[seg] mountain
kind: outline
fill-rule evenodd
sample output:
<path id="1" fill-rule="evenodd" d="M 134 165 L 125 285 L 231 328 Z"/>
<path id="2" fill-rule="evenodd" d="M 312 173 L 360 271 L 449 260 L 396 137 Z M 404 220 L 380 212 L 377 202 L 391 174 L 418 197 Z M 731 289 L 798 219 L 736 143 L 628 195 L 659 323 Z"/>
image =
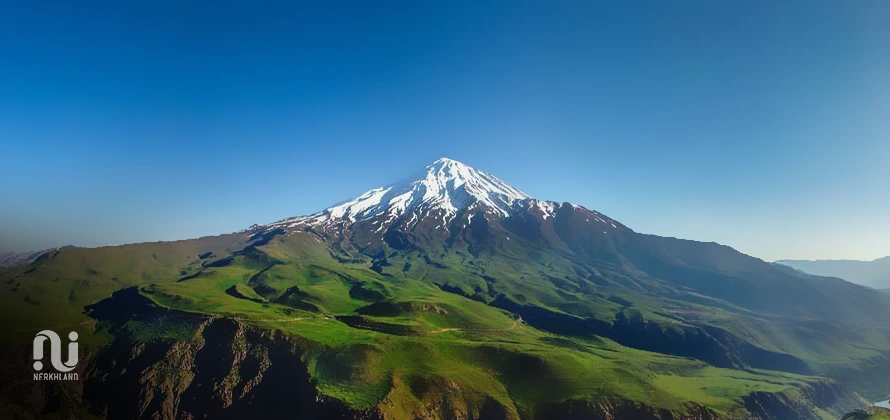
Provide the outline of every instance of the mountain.
<path id="1" fill-rule="evenodd" d="M 38 251 L 20 252 L 14 252 L 0 253 L 0 268 L 7 267 L 12 267 L 17 265 L 26 264 L 33 262 L 42 256 L 59 250 L 72 249 L 77 247 L 71 245 L 67 245 L 56 248 L 51 248 Z"/>
<path id="2" fill-rule="evenodd" d="M 26 252 L 18 253 L 14 252 L 0 253 L 0 267 L 9 267 L 32 262 L 45 253 L 54 250 L 52 249 L 46 249 L 48 250 Z"/>
<path id="3" fill-rule="evenodd" d="M 543 226 L 543 231 L 537 234 L 553 237 L 557 212 L 563 207 L 559 203 L 534 199 L 493 176 L 453 160 L 442 158 L 415 175 L 387 187 L 373 189 L 355 198 L 312 215 L 285 219 L 259 228 L 253 235 L 267 234 L 277 229 L 293 232 L 310 231 L 335 242 L 339 248 L 371 255 L 390 249 L 405 250 L 418 250 L 430 247 L 443 250 L 455 246 L 455 241 L 473 242 L 481 246 L 495 246 L 472 236 L 492 233 L 504 233 L 502 240 L 510 241 L 509 232 L 500 224 L 507 220 L 517 235 L 535 235 L 533 222 Z M 591 223 L 604 233 L 626 228 L 602 214 L 568 204 L 570 208 L 584 212 L 586 223 Z"/>
<path id="4" fill-rule="evenodd" d="M 444 157 L 408 178 L 311 215 L 295 217 L 225 235 L 181 241 L 56 250 L 28 263 L 0 271 L 0 303 L 3 307 L 3 354 L 22 362 L 0 372 L 9 382 L 33 370 L 30 345 L 34 332 L 47 328 L 77 331 L 85 354 L 79 368 L 86 379 L 80 388 L 11 386 L 0 394 L 0 402 L 30 413 L 35 405 L 76 416 L 195 418 L 289 417 L 318 418 L 696 418 L 834 418 L 865 406 L 864 400 L 885 397 L 890 384 L 890 295 L 834 278 L 814 276 L 748 256 L 723 245 L 641 234 L 597 211 L 574 204 L 537 200 L 491 175 Z"/>
<path id="5" fill-rule="evenodd" d="M 813 261 L 803 260 L 780 260 L 775 263 L 786 265 L 810 274 L 841 278 L 854 283 L 877 289 L 883 289 L 890 288 L 890 256 L 870 261 L 844 260 L 817 260 Z"/>
<path id="6" fill-rule="evenodd" d="M 390 220 L 406 214 L 411 214 L 421 218 L 436 218 L 445 222 L 459 211 L 477 208 L 498 212 L 506 216 L 516 211 L 515 204 L 522 200 L 530 200 L 529 196 L 495 177 L 448 158 L 441 158 L 417 174 L 387 187 L 373 189 L 350 201 L 334 206 L 308 218 L 315 223 L 329 222 L 347 220 L 354 222 L 358 220 L 366 220 L 386 214 Z"/>

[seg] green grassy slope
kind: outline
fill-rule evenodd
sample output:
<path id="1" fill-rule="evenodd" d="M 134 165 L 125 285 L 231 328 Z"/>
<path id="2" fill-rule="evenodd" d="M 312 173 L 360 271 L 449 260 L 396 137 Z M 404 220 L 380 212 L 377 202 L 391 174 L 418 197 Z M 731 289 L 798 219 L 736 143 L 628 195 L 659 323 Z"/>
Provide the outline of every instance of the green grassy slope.
<path id="1" fill-rule="evenodd" d="M 79 330 L 87 343 L 94 327 L 82 307 L 111 295 L 113 291 L 133 285 L 160 306 L 230 318 L 259 328 L 280 330 L 314 344 L 307 347 L 306 358 L 320 391 L 358 408 L 376 407 L 398 419 L 421 416 L 430 404 L 446 404 L 445 410 L 475 414 L 493 400 L 511 416 L 530 415 L 548 404 L 569 400 L 602 401 L 613 398 L 680 413 L 688 409 L 688 402 L 704 405 L 723 415 L 744 416 L 741 400 L 755 391 L 778 392 L 804 388 L 822 380 L 816 377 L 749 368 L 744 371 L 715 367 L 699 360 L 635 349 L 591 333 L 556 332 L 540 319 L 535 329 L 511 307 L 537 308 L 567 317 L 608 322 L 637 319 L 681 335 L 688 333 L 687 319 L 698 318 L 715 325 L 728 325 L 751 336 L 751 341 L 766 347 L 783 347 L 775 338 L 791 333 L 759 330 L 762 319 L 729 304 L 723 309 L 691 302 L 680 295 L 672 299 L 654 294 L 650 290 L 670 290 L 669 284 L 605 267 L 582 266 L 542 252 L 532 265 L 526 258 L 478 256 L 457 247 L 431 257 L 419 252 L 392 253 L 385 266 L 369 269 L 370 260 L 360 254 L 343 254 L 311 233 L 298 232 L 272 236 L 246 248 L 246 235 L 231 235 L 191 241 L 63 251 L 28 266 L 8 270 L 0 277 L 8 286 L 0 295 L 18 327 L 18 339 L 30 340 L 35 329 L 65 325 Z M 184 328 L 133 323 L 128 327 L 143 339 L 177 339 L 188 335 Z M 577 281 L 577 272 L 589 273 L 594 280 Z M 110 338 L 99 334 L 96 343 Z"/>
<path id="2" fill-rule="evenodd" d="M 253 325 L 285 331 L 323 345 L 309 362 L 321 391 L 358 407 L 373 406 L 384 400 L 392 403 L 380 406 L 399 419 L 414 416 L 449 387 L 461 390 L 456 409 L 476 410 L 490 397 L 516 413 L 533 413 L 544 404 L 571 399 L 592 399 L 613 396 L 667 410 L 683 411 L 685 402 L 698 402 L 726 415 L 740 411 L 739 400 L 754 390 L 779 392 L 817 379 L 768 371 L 743 372 L 714 368 L 702 362 L 626 348 L 610 340 L 561 337 L 524 325 L 515 315 L 411 278 L 386 278 L 362 266 L 344 267 L 332 258 L 319 258 L 312 263 L 277 260 L 264 268 L 256 258 L 236 257 L 230 265 L 205 270 L 205 275 L 181 282 L 156 284 L 143 288 L 143 293 L 163 306 L 233 317 Z M 236 285 L 254 290 L 265 302 L 235 297 L 225 291 Z M 271 255 L 284 255 L 293 238 L 262 247 Z M 282 295 L 299 298 L 281 300 Z"/>
<path id="3" fill-rule="evenodd" d="M 202 271 L 203 265 L 243 248 L 249 239 L 243 234 L 230 234 L 183 241 L 147 243 L 96 248 L 72 248 L 53 252 L 28 265 L 0 269 L 0 284 L 4 285 L 0 298 L 5 324 L 12 327 L 6 339 L 29 340 L 40 329 L 67 327 L 90 323 L 90 319 L 82 313 L 85 306 L 109 297 L 112 292 L 130 286 L 172 281 Z"/>

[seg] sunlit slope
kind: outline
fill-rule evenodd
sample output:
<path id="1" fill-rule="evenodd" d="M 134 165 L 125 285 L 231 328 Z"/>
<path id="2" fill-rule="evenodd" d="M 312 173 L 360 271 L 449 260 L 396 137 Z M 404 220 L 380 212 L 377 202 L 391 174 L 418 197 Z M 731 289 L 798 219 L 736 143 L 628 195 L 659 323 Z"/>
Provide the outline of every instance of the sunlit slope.
<path id="1" fill-rule="evenodd" d="M 517 261 L 487 258 L 487 272 L 498 276 L 487 279 L 473 273 L 478 264 L 430 260 L 407 252 L 395 271 L 370 269 L 370 260 L 357 253 L 348 258 L 311 232 L 277 233 L 246 243 L 244 234 L 172 243 L 64 251 L 4 274 L 22 283 L 15 292 L 6 289 L 2 298 L 18 306 L 17 317 L 40 329 L 50 322 L 66 325 L 92 319 L 83 314 L 84 307 L 128 286 L 137 286 L 143 295 L 160 305 L 204 316 L 225 317 L 262 329 L 276 329 L 305 340 L 307 362 L 320 391 L 358 408 L 376 407 L 399 418 L 423 415 L 431 404 L 445 405 L 445 411 L 472 413 L 495 409 L 508 417 L 528 415 L 569 400 L 605 403 L 613 399 L 683 414 L 694 403 L 726 415 L 739 416 L 745 412 L 742 401 L 754 391 L 797 393 L 823 381 L 805 376 L 759 370 L 742 371 L 717 368 L 701 361 L 633 349 L 590 333 L 556 333 L 528 325 L 521 312 L 457 292 L 470 285 L 498 290 L 497 283 L 511 286 L 493 300 L 524 301 L 523 305 L 569 316 L 613 321 L 632 313 L 656 315 L 659 301 L 642 295 L 636 304 L 625 283 L 623 295 L 567 292 L 541 271 L 530 271 Z M 136 340 L 182 340 L 190 337 L 189 325 L 178 325 L 166 317 L 162 323 L 127 320 L 123 319 L 99 321 L 98 332 L 108 332 L 107 323 L 123 323 Z M 88 343 L 92 324 L 77 326 Z M 39 303 L 28 303 L 20 290 Z M 666 326 L 673 322 L 670 318 L 659 316 Z M 560 273 L 553 264 L 551 277 Z M 22 333 L 26 341 L 34 332 Z"/>
<path id="2" fill-rule="evenodd" d="M 510 416 L 532 413 L 565 400 L 603 400 L 608 397 L 681 413 L 689 402 L 705 405 L 719 413 L 742 415 L 741 400 L 755 390 L 766 392 L 793 391 L 818 379 L 767 371 L 745 372 L 711 367 L 703 362 L 631 349 L 601 337 L 562 337 L 525 325 L 517 315 L 443 290 L 428 281 L 405 276 L 399 278 L 383 276 L 360 264 L 344 265 L 332 257 L 287 259 L 296 243 L 306 246 L 304 234 L 293 234 L 233 258 L 225 265 L 207 268 L 201 276 L 178 282 L 157 284 L 142 288 L 144 294 L 164 306 L 234 318 L 257 327 L 279 329 L 319 344 L 311 354 L 310 366 L 322 392 L 361 408 L 376 406 L 398 418 L 421 416 L 428 406 L 446 401 L 450 410 L 477 413 L 495 402 Z"/>
<path id="3" fill-rule="evenodd" d="M 32 264 L 0 269 L 0 283 L 4 285 L 0 298 L 5 324 L 10 326 L 15 337 L 5 336 L 5 341 L 20 337 L 27 339 L 41 329 L 78 325 L 89 320 L 83 313 L 83 307 L 109 297 L 112 292 L 129 286 L 171 281 L 202 271 L 203 265 L 243 248 L 247 242 L 248 236 L 237 233 L 182 241 L 147 243 L 96 248 L 68 248 L 46 254 Z"/>

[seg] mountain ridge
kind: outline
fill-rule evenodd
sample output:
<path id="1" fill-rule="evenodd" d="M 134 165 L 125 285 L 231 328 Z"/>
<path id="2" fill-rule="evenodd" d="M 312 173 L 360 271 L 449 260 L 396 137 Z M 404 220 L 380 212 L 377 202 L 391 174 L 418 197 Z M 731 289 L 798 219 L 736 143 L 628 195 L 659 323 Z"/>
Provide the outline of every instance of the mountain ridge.
<path id="1" fill-rule="evenodd" d="M 890 256 L 869 261 L 851 260 L 778 260 L 776 263 L 800 270 L 809 274 L 841 278 L 848 281 L 876 289 L 890 288 Z"/>
<path id="2" fill-rule="evenodd" d="M 887 386 L 890 340 L 890 296 L 837 279 L 811 276 L 740 253 L 725 245 L 641 234 L 598 212 L 574 204 L 536 200 L 496 178 L 451 160 L 440 160 L 392 187 L 378 188 L 312 215 L 295 217 L 229 234 L 190 240 L 59 250 L 27 264 L 0 270 L 0 304 L 8 308 L 3 325 L 17 325 L 1 339 L 29 343 L 32 331 L 60 324 L 77 330 L 85 347 L 113 337 L 112 348 L 143 345 L 176 351 L 169 367 L 162 353 L 152 357 L 152 371 L 179 370 L 185 375 L 180 382 L 157 383 L 168 388 L 188 383 L 191 390 L 238 388 L 247 408 L 256 383 L 264 379 L 232 367 L 230 374 L 200 374 L 198 366 L 220 366 L 184 356 L 182 349 L 194 349 L 210 341 L 237 360 L 271 360 L 244 356 L 240 336 L 210 337 L 196 329 L 194 317 L 232 320 L 234 330 L 280 331 L 311 377 L 320 396 L 336 399 L 357 412 L 400 418 L 497 415 L 491 418 L 532 418 L 566 410 L 609 416 L 615 406 L 656 418 L 683 418 L 706 414 L 710 418 L 771 418 L 788 412 L 807 419 L 843 414 L 862 404 L 857 393 L 870 398 Z M 90 388 L 157 380 L 122 373 L 92 376 Z M 276 352 L 275 360 L 288 360 L 278 346 L 255 348 L 255 352 Z M 104 372 L 120 371 L 103 363 L 116 357 L 100 358 L 94 368 Z M 125 308 L 111 313 L 86 310 L 101 307 Z M 175 391 L 166 403 L 176 416 Z M 147 312 L 138 312 L 131 299 Z"/>
<path id="3" fill-rule="evenodd" d="M 872 262 L 879 262 L 887 260 L 890 260 L 890 256 L 886 256 L 884 257 L 880 257 L 870 260 L 844 259 L 797 259 L 799 260 L 792 259 L 788 259 L 776 260 L 775 263 L 790 262 L 816 262 L 820 261 L 833 262 L 861 262 L 865 263 Z"/>
<path id="4" fill-rule="evenodd" d="M 62 249 L 75 248 L 71 245 L 65 245 L 67 246 L 49 248 L 37 251 L 15 252 L 10 252 L 0 253 L 0 268 L 5 267 L 10 267 L 18 265 L 31 263 L 46 254 Z"/>

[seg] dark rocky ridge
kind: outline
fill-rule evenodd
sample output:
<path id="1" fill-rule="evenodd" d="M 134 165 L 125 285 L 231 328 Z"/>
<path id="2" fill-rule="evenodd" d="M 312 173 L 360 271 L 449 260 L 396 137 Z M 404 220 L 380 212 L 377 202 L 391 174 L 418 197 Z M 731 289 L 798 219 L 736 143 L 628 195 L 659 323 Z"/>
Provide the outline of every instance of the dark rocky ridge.
<path id="1" fill-rule="evenodd" d="M 380 417 L 373 411 L 359 411 L 348 408 L 342 402 L 319 395 L 302 358 L 302 349 L 297 341 L 276 331 L 264 331 L 249 327 L 236 321 L 188 314 L 156 307 L 134 289 L 126 289 L 90 308 L 91 315 L 101 319 L 114 319 L 121 311 L 132 314 L 128 319 L 166 317 L 168 322 L 180 322 L 194 325 L 195 330 L 192 336 L 182 341 L 163 340 L 135 341 L 116 326 L 113 330 L 117 338 L 91 361 L 83 395 L 91 413 L 105 415 L 109 418 L 280 418 L 284 417 L 372 419 Z"/>
<path id="2" fill-rule="evenodd" d="M 800 392 L 767 393 L 763 392 L 756 392 L 744 399 L 744 406 L 756 418 L 766 420 L 784 420 L 788 419 L 817 420 L 822 418 L 814 414 L 818 408 L 839 417 L 845 413 L 861 408 L 866 403 L 835 381 L 817 383 L 812 386 L 805 388 Z"/>
<path id="3" fill-rule="evenodd" d="M 655 410 L 649 407 L 631 404 L 621 400 L 608 400 L 598 403 L 593 403 L 585 401 L 571 400 L 559 404 L 555 404 L 544 407 L 534 418 L 542 420 L 553 419 L 576 420 L 604 420 L 623 419 L 646 420 L 719 420 L 721 416 L 708 408 L 692 404 L 686 407 L 687 414 L 678 415 L 666 410 Z"/>

